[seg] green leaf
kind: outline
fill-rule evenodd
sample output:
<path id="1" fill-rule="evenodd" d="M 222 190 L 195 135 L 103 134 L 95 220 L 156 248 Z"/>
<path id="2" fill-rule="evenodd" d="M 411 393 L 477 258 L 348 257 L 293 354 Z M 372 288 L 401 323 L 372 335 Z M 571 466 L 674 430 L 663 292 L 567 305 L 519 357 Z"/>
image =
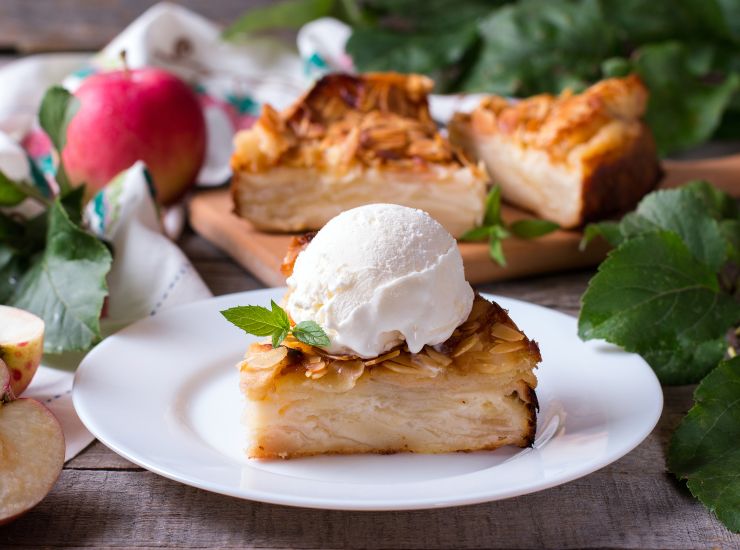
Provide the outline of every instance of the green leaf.
<path id="1" fill-rule="evenodd" d="M 466 241 L 478 241 L 486 239 L 490 236 L 491 232 L 491 228 L 487 226 L 481 226 L 469 230 L 459 237 L 459 240 Z"/>
<path id="2" fill-rule="evenodd" d="M 0 206 L 15 206 L 24 200 L 27 196 L 19 187 L 16 183 L 11 180 L 0 170 Z"/>
<path id="3" fill-rule="evenodd" d="M 107 290 L 105 278 L 111 266 L 111 253 L 97 238 L 87 233 L 71 222 L 58 199 L 50 208 L 46 247 L 20 281 L 10 304 L 32 312 L 44 319 L 46 326 L 44 350 L 51 353 L 74 350 L 86 350 L 100 339 L 99 317 Z"/>
<path id="4" fill-rule="evenodd" d="M 630 239 L 614 250 L 600 266 L 582 299 L 582 308 L 579 318 L 579 335 L 584 340 L 601 338 L 643 355 L 650 361 L 650 353 L 660 354 L 660 360 L 650 364 L 661 379 L 681 376 L 685 379 L 694 379 L 703 372 L 703 367 L 684 363 L 683 372 L 676 374 L 674 365 L 665 373 L 666 354 L 673 350 L 720 338 L 740 318 L 740 309 L 734 300 L 720 290 L 716 273 L 695 258 L 676 233 L 659 231 Z"/>
<path id="5" fill-rule="evenodd" d="M 66 142 L 66 133 L 67 127 L 72 118 L 79 108 L 79 101 L 71 94 L 67 90 L 60 86 L 53 86 L 47 90 L 42 100 L 39 112 L 39 122 L 41 126 L 48 135 L 57 151 L 61 153 Z"/>
<path id="6" fill-rule="evenodd" d="M 722 76 L 719 60 L 706 63 L 700 50 L 676 40 L 667 42 L 646 44 L 635 52 L 633 66 L 650 90 L 650 95 L 646 119 L 653 132 L 661 155 L 685 149 L 707 140 L 718 127 L 725 110 L 740 87 L 740 75 L 732 73 Z"/>
<path id="7" fill-rule="evenodd" d="M 559 224 L 547 220 L 537 219 L 526 219 L 516 221 L 510 224 L 508 228 L 512 234 L 520 238 L 531 239 L 543 236 L 559 229 Z"/>
<path id="8" fill-rule="evenodd" d="M 579 244 L 579 248 L 582 252 L 594 238 L 601 237 L 614 247 L 619 246 L 624 240 L 620 228 L 620 224 L 617 222 L 606 221 L 606 222 L 593 223 L 586 226 L 581 242 Z"/>
<path id="9" fill-rule="evenodd" d="M 504 239 L 508 238 L 510 234 L 504 227 L 497 225 L 490 227 L 489 252 L 489 256 L 498 264 L 504 268 L 507 264 L 502 243 Z"/>
<path id="10" fill-rule="evenodd" d="M 567 86 L 577 90 L 600 78 L 601 60 L 619 54 L 618 44 L 613 27 L 606 24 L 598 0 L 584 0 L 576 2 L 565 0 L 524 0 L 493 11 L 479 23 L 479 29 L 483 41 L 479 57 L 462 82 L 464 91 L 482 91 L 513 96 L 524 96 L 544 92 L 558 92 Z"/>
<path id="11" fill-rule="evenodd" d="M 697 187 L 684 187 L 676 189 L 655 191 L 644 198 L 639 204 L 635 212 L 624 217 L 621 224 L 621 232 L 626 238 L 658 230 L 668 230 L 677 234 L 695 257 L 716 272 L 724 262 L 727 254 L 726 244 L 717 221 L 713 218 L 707 206 L 699 197 Z"/>
<path id="12" fill-rule="evenodd" d="M 667 460 L 669 469 L 681 479 L 686 479 L 690 491 L 710 509 L 732 532 L 740 532 L 740 356 L 722 363 L 701 382 L 694 394 L 695 404 L 676 430 L 671 440 Z"/>
<path id="13" fill-rule="evenodd" d="M 273 333 L 280 332 L 286 329 L 282 319 L 275 315 L 273 311 L 261 306 L 247 305 L 249 306 L 240 306 L 221 311 L 222 315 L 229 321 L 249 334 L 257 336 L 271 336 Z"/>
<path id="14" fill-rule="evenodd" d="M 487 196 L 485 204 L 484 217 L 483 225 L 487 226 L 502 225 L 501 212 L 501 187 L 496 183 L 490 190 Z"/>
<path id="15" fill-rule="evenodd" d="M 330 345 L 329 337 L 319 325 L 313 321 L 304 321 L 294 326 L 292 330 L 293 337 L 306 344 L 314 346 L 326 346 Z"/>
<path id="16" fill-rule="evenodd" d="M 272 333 L 272 347 L 275 348 L 279 347 L 282 342 L 287 336 L 290 331 L 287 329 L 281 329 Z"/>
<path id="17" fill-rule="evenodd" d="M 228 39 L 233 39 L 239 36 L 272 29 L 298 29 L 303 25 L 315 19 L 330 15 L 335 4 L 335 0 L 285 0 L 249 10 L 235 22 L 223 31 L 223 38 Z"/>
<path id="18" fill-rule="evenodd" d="M 427 33 L 411 34 L 407 32 L 398 32 L 368 28 L 356 28 L 347 43 L 347 52 L 351 55 L 356 67 L 362 71 L 391 71 L 426 74 L 434 78 L 438 89 L 444 90 L 450 82 L 456 78 L 457 74 L 449 71 L 449 67 L 461 61 L 472 46 L 479 39 L 476 24 L 472 22 L 449 29 Z"/>
<path id="19" fill-rule="evenodd" d="M 26 259 L 8 246 L 0 241 L 0 304 L 6 304 L 15 291 L 21 278 L 27 267 L 27 263 Z"/>
<path id="20" fill-rule="evenodd" d="M 697 342 L 690 338 L 678 338 L 674 344 L 668 347 L 657 347 L 641 352 L 643 357 L 659 375 L 661 382 L 668 385 L 680 385 L 697 383 L 707 374 L 711 371 L 724 356 L 727 349 L 727 342 L 724 336 L 702 342 Z"/>

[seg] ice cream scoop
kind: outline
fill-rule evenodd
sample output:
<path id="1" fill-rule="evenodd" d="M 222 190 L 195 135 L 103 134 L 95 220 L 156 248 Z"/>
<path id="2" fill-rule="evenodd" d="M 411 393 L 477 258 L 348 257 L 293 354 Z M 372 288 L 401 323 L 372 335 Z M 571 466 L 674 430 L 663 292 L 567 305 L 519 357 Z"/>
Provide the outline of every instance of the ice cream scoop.
<path id="1" fill-rule="evenodd" d="M 419 352 L 426 345 L 443 343 L 469 315 L 475 293 L 465 279 L 462 259 L 455 240 L 438 222 L 421 210 L 390 204 L 371 204 L 346 211 L 329 221 L 318 233 L 296 260 L 288 285 L 286 309 L 296 323 L 311 320 L 319 324 L 332 341 L 327 351 L 337 354 L 350 354 L 365 358 L 375 357 L 405 341 L 412 353 Z"/>

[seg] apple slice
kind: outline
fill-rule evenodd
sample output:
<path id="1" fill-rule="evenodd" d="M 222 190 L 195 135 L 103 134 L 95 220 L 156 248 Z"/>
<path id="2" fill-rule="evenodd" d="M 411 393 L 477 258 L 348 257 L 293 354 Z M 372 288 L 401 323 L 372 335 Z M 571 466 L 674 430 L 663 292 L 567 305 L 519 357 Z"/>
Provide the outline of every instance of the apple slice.
<path id="1" fill-rule="evenodd" d="M 53 414 L 38 401 L 28 398 L 22 398 L 0 406 L 0 489 L 0 525 L 10 522 L 35 506 L 47 495 L 55 483 L 63 467 L 65 452 L 65 442 L 61 426 Z"/>
<path id="2" fill-rule="evenodd" d="M 19 396 L 29 385 L 40 364 L 43 352 L 44 320 L 31 313 L 17 308 L 6 306 L 0 306 L 0 357 L 5 363 L 10 373 L 10 384 L 15 396 Z"/>

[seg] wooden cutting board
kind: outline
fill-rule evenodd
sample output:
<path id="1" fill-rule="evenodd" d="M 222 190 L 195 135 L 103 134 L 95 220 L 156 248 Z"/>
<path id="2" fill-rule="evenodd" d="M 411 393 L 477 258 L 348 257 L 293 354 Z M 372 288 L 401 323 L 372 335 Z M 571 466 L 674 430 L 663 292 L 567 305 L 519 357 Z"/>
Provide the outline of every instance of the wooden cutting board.
<path id="1" fill-rule="evenodd" d="M 271 286 L 283 286 L 285 279 L 279 270 L 291 235 L 265 233 L 257 230 L 248 222 L 233 214 L 231 197 L 227 188 L 197 193 L 190 202 L 190 224 L 196 232 L 223 250 L 265 284 Z M 467 279 L 473 284 L 503 280 L 597 265 L 604 258 L 608 248 L 604 242 L 595 242 L 583 252 L 578 250 L 582 234 L 578 231 L 559 230 L 538 239 L 528 240 L 514 238 L 506 239 L 503 246 L 508 266 L 499 266 L 489 259 L 487 243 L 460 243 L 460 250 L 464 261 Z M 736 197 L 740 196 L 740 155 L 696 161 L 665 161 L 664 168 L 666 175 L 660 187 L 673 187 L 694 179 L 706 179 Z M 507 222 L 532 215 L 505 205 L 501 211 Z"/>

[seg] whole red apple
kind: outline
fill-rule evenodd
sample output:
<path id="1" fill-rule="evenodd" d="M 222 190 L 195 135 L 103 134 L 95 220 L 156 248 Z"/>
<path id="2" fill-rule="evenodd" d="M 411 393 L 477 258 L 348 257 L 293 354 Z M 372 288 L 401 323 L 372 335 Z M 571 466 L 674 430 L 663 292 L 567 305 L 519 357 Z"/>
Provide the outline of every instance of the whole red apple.
<path id="1" fill-rule="evenodd" d="M 159 203 L 168 204 L 177 200 L 194 182 L 203 162 L 206 148 L 206 128 L 203 113 L 197 97 L 190 87 L 177 77 L 161 69 L 143 68 L 102 73 L 89 77 L 74 94 L 80 101 L 79 109 L 68 125 L 66 143 L 61 156 L 70 181 L 77 185 L 86 183 L 91 190 L 98 190 L 105 186 L 113 177 L 139 160 L 144 161 L 152 176 Z"/>

